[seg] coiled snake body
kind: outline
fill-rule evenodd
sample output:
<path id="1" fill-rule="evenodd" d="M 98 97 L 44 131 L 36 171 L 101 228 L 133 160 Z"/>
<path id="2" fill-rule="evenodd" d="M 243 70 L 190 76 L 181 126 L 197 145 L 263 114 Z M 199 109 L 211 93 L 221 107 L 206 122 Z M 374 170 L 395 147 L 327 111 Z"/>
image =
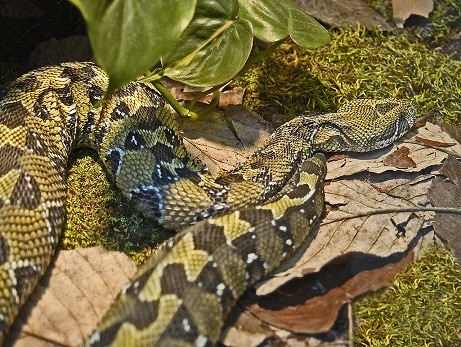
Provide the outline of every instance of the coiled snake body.
<path id="1" fill-rule="evenodd" d="M 333 114 L 300 117 L 282 126 L 242 165 L 230 172 L 213 177 L 188 157 L 175 123 L 163 100 L 151 85 L 136 81 L 117 91 L 98 107 L 93 106 L 101 99 L 108 82 L 104 72 L 91 63 L 69 63 L 30 72 L 17 80 L 0 93 L 0 316 L 1 342 L 18 311 L 47 267 L 54 253 L 64 221 L 65 172 L 68 155 L 73 148 L 87 146 L 96 149 L 120 189 L 144 214 L 169 228 L 184 230 L 168 241 L 138 272 L 130 284 L 126 286 L 97 329 L 87 341 L 87 345 L 118 345 L 209 346 L 217 343 L 226 317 L 238 297 L 251 285 L 281 265 L 305 240 L 318 221 L 323 205 L 323 181 L 326 170 L 324 156 L 316 151 L 367 151 L 386 146 L 405 133 L 415 121 L 415 110 L 408 101 L 392 99 L 378 100 L 359 100 L 346 104 Z"/>

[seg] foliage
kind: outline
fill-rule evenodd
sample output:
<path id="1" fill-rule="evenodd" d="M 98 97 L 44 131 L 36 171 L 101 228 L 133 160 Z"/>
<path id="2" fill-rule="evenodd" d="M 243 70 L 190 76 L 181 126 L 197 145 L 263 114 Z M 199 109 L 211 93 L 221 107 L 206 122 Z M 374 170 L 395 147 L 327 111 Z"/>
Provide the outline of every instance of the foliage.
<path id="1" fill-rule="evenodd" d="M 329 39 L 329 33 L 312 18 L 297 8 L 288 0 L 214 0 L 160 1 L 136 0 L 116 1 L 70 0 L 80 9 L 87 24 L 89 37 L 97 60 L 108 74 L 110 79 L 108 93 L 143 74 L 152 67 L 157 67 L 143 79 L 152 82 L 179 113 L 186 114 L 190 112 L 182 109 L 160 83 L 160 78 L 165 76 L 192 86 L 215 86 L 214 90 L 225 84 L 249 64 L 265 54 L 254 46 L 254 38 L 273 45 L 267 50 L 271 51 L 288 37 L 303 47 L 312 49 L 327 43 Z"/>

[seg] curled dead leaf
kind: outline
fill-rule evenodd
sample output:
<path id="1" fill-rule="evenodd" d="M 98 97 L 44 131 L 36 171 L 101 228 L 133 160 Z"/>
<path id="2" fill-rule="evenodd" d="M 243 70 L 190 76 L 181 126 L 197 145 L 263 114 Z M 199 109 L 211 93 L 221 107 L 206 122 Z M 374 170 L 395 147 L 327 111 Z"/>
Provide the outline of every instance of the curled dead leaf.
<path id="1" fill-rule="evenodd" d="M 416 135 L 415 140 L 423 144 L 428 146 L 439 147 L 450 147 L 455 145 L 457 143 L 450 142 L 452 143 L 441 142 L 423 138 Z"/>
<path id="2" fill-rule="evenodd" d="M 352 252 L 341 255 L 328 262 L 317 272 L 294 278 L 267 295 L 254 297 L 255 303 L 249 307 L 250 312 L 267 323 L 299 334 L 316 334 L 328 332 L 333 327 L 342 306 L 357 297 L 371 290 L 375 290 L 387 284 L 394 278 L 396 273 L 403 271 L 410 265 L 414 253 L 410 250 L 384 258 L 360 252 Z"/>
<path id="3" fill-rule="evenodd" d="M 405 169 L 406 168 L 415 168 L 416 164 L 409 156 L 410 151 L 408 147 L 403 146 L 401 147 L 385 157 L 383 160 L 384 164 L 388 166 L 393 166 L 393 167 Z"/>
<path id="4" fill-rule="evenodd" d="M 436 177 L 433 181 L 429 191 L 429 196 L 432 203 L 436 206 L 461 208 L 461 163 L 450 155 L 440 171 L 447 179 L 440 177 Z M 434 227 L 437 233 L 446 243 L 452 250 L 459 264 L 461 264 L 461 215 L 437 214 L 435 217 L 435 223 Z"/>

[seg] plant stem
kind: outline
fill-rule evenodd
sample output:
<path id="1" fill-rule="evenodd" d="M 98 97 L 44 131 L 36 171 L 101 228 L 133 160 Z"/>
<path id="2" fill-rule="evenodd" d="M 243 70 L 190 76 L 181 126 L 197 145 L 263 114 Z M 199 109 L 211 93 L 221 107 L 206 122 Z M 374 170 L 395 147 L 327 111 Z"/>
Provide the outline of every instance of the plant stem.
<path id="1" fill-rule="evenodd" d="M 282 43 L 286 41 L 286 39 L 283 39 L 276 42 L 270 46 L 266 49 L 260 51 L 253 56 L 249 58 L 243 67 L 234 78 L 240 75 L 246 71 L 251 65 L 265 58 L 275 51 Z M 215 96 L 215 92 L 230 82 L 230 80 L 215 86 L 200 93 L 191 101 L 189 105 L 189 109 L 193 109 L 196 103 L 207 95 L 213 92 L 213 99 Z"/>
<path id="2" fill-rule="evenodd" d="M 190 116 L 194 120 L 207 114 L 213 111 L 217 105 L 218 105 L 219 101 L 220 92 L 216 90 L 216 91 L 213 92 L 213 96 L 211 101 L 206 107 L 199 111 L 195 112 L 191 112 Z M 192 108 L 192 106 L 189 107 Z"/>
<path id="3" fill-rule="evenodd" d="M 154 85 L 154 86 L 179 115 L 184 116 L 190 116 L 191 111 L 181 105 L 180 104 L 171 94 L 168 90 L 160 81 L 161 80 L 154 80 L 150 82 Z"/>
<path id="4" fill-rule="evenodd" d="M 243 67 L 236 76 L 240 75 L 246 71 L 250 66 L 259 61 L 262 60 L 267 57 L 275 51 L 281 44 L 285 42 L 287 38 L 285 38 L 278 41 L 277 41 L 267 48 L 263 50 L 261 50 L 256 54 L 252 56 L 250 54 L 250 58 L 247 61 Z"/>
<path id="5" fill-rule="evenodd" d="M 322 225 L 330 224 L 356 218 L 365 217 L 373 215 L 394 213 L 423 212 L 428 212 L 443 213 L 448 214 L 461 215 L 461 208 L 439 207 L 420 207 L 402 207 L 383 209 L 370 209 L 359 213 L 355 213 L 351 215 L 322 221 Z"/>
<path id="6" fill-rule="evenodd" d="M 219 102 L 219 89 L 230 82 L 230 80 L 218 85 L 198 94 L 190 103 L 188 108 L 183 107 L 171 94 L 165 86 L 159 81 L 159 76 L 155 74 L 151 74 L 143 79 L 143 81 L 152 83 L 155 87 L 179 115 L 184 116 L 188 116 L 192 119 L 196 119 L 212 111 Z M 244 72 L 253 64 L 263 59 L 268 56 L 287 39 L 283 39 L 276 42 L 267 48 L 250 57 L 239 72 L 234 78 Z M 191 111 L 199 100 L 212 92 L 213 94 L 213 98 L 209 105 L 197 112 Z"/>

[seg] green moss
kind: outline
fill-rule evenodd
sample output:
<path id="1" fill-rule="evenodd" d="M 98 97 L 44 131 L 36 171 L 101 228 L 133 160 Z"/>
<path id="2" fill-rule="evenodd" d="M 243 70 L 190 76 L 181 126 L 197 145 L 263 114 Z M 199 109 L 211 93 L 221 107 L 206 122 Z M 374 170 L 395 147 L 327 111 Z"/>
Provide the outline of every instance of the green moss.
<path id="1" fill-rule="evenodd" d="M 400 36 L 386 35 L 378 31 L 359 27 L 354 30 L 339 29 L 331 31 L 331 42 L 317 50 L 308 50 L 302 49 L 293 44 L 285 44 L 273 54 L 271 58 L 259 64 L 238 79 L 238 83 L 247 88 L 245 100 L 246 105 L 258 113 L 265 115 L 280 113 L 293 117 L 305 112 L 332 111 L 343 101 L 358 98 L 408 97 L 414 100 L 418 107 L 421 115 L 431 110 L 438 110 L 448 122 L 460 123 L 461 113 L 459 102 L 461 95 L 461 62 L 452 60 L 450 56 L 440 53 L 440 49 L 430 49 L 424 44 L 401 35 Z"/>
<path id="2" fill-rule="evenodd" d="M 122 251 L 128 254 L 138 263 L 143 263 L 160 241 L 164 240 L 169 235 L 165 231 L 153 226 L 152 222 L 145 219 L 124 199 L 114 186 L 110 177 L 106 175 L 94 152 L 86 150 L 81 150 L 76 153 L 71 161 L 68 178 L 66 227 L 63 240 L 63 248 L 87 247 L 99 245 L 109 249 Z"/>
<path id="3" fill-rule="evenodd" d="M 64 248 L 73 248 L 79 246 L 87 247 L 101 244 L 101 237 L 106 236 L 110 223 L 110 216 L 107 209 L 109 205 L 115 198 L 109 183 L 105 178 L 104 173 L 93 157 L 83 156 L 89 152 L 81 152 L 74 160 L 73 164 L 68 173 L 68 180 L 67 199 L 66 203 L 67 209 L 67 213 L 66 217 L 67 223 L 63 243 Z"/>
<path id="4" fill-rule="evenodd" d="M 451 253 L 442 247 L 435 247 L 426 251 L 406 273 L 399 276 L 391 286 L 365 298 L 355 303 L 356 320 L 355 327 L 355 346 L 392 346 L 396 347 L 413 346 L 461 346 L 461 268 L 456 263 Z"/>
<path id="5" fill-rule="evenodd" d="M 434 0 L 434 10 L 430 13 L 429 17 L 432 27 L 423 34 L 425 40 L 430 41 L 432 46 L 441 44 L 453 38 L 453 37 L 457 31 L 459 36 L 459 30 L 461 22 L 461 2 L 458 0 Z"/>
<path id="6" fill-rule="evenodd" d="M 387 2 L 380 0 L 363 0 L 379 14 L 384 17 L 386 21 L 391 21 L 393 17 L 392 8 L 393 7 L 389 5 L 389 2 Z"/>

